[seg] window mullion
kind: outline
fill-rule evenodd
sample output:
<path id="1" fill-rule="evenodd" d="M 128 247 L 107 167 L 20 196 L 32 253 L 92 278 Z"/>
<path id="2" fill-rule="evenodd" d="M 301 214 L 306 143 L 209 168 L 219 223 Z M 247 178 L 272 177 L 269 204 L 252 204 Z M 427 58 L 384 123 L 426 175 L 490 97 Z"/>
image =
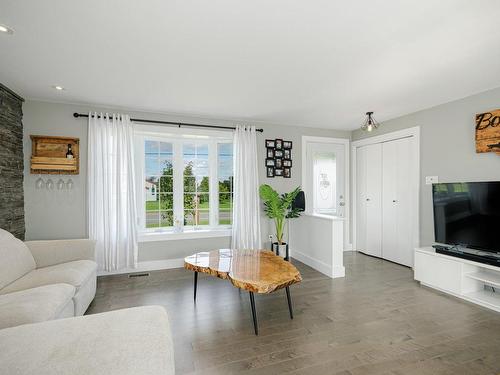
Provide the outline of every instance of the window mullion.
<path id="1" fill-rule="evenodd" d="M 182 142 L 176 139 L 173 143 L 173 189 L 174 211 L 174 228 L 175 226 L 175 221 L 179 220 L 181 224 L 181 228 L 183 228 L 184 224 L 183 190 L 184 189 L 183 182 L 183 171 L 182 148 Z"/>
<path id="2" fill-rule="evenodd" d="M 212 228 L 218 225 L 218 201 L 218 183 L 217 152 L 217 142 L 212 140 L 209 144 L 209 192 L 210 190 L 209 199 L 209 205 L 210 209 L 209 214 L 209 223 Z"/>

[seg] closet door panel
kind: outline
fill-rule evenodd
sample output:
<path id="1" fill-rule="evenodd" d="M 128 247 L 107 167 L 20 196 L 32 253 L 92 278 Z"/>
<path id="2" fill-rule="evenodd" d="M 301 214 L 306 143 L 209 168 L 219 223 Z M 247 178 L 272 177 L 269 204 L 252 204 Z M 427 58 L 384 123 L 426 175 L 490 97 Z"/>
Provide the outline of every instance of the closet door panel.
<path id="1" fill-rule="evenodd" d="M 397 144 L 398 140 L 382 143 L 382 162 L 383 166 L 382 175 L 382 227 L 382 257 L 395 262 L 399 262 L 398 254 L 397 211 L 397 191 L 398 187 L 397 174 L 398 165 Z"/>
<path id="2" fill-rule="evenodd" d="M 412 138 L 406 138 L 383 143 L 383 188 L 382 225 L 383 229 L 382 244 L 382 253 L 384 258 L 403 265 L 412 266 L 412 256 L 411 219 L 412 215 L 410 202 L 411 192 L 411 177 L 410 173 L 411 161 L 411 146 Z"/>
<path id="3" fill-rule="evenodd" d="M 366 167 L 367 163 L 366 152 L 366 147 L 359 147 L 356 152 L 356 217 L 356 250 L 364 251 L 366 247 Z"/>
<path id="4" fill-rule="evenodd" d="M 366 147 L 366 195 L 365 199 L 366 205 L 366 244 L 365 253 L 379 257 L 382 257 L 382 235 L 381 231 L 382 227 L 381 213 L 382 207 L 381 203 L 382 193 L 382 144 L 373 144 Z"/>
<path id="5" fill-rule="evenodd" d="M 414 214 L 412 211 L 411 198 L 412 187 L 411 164 L 411 153 L 413 138 L 405 138 L 397 142 L 397 189 L 396 196 L 397 202 L 396 206 L 397 228 L 398 263 L 408 266 L 413 266 L 412 230 L 411 229 L 412 218 Z"/>

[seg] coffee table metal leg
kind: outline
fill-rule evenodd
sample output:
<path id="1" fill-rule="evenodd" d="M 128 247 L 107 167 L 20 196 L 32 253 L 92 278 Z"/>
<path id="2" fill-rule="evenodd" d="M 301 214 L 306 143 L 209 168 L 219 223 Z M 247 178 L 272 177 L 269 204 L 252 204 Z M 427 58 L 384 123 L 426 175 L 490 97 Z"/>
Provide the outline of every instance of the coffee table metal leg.
<path id="1" fill-rule="evenodd" d="M 197 286 L 198 276 L 198 272 L 195 271 L 194 274 L 194 299 L 196 302 Z"/>
<path id="2" fill-rule="evenodd" d="M 288 286 L 285 288 L 286 292 L 286 293 L 288 304 L 290 316 L 291 319 L 293 319 L 293 313 L 292 302 L 290 292 L 290 290 Z"/>
<path id="3" fill-rule="evenodd" d="M 249 292 L 251 305 L 253 321 L 254 327 L 255 335 L 258 335 L 258 325 L 255 306 L 254 294 L 253 292 Z"/>

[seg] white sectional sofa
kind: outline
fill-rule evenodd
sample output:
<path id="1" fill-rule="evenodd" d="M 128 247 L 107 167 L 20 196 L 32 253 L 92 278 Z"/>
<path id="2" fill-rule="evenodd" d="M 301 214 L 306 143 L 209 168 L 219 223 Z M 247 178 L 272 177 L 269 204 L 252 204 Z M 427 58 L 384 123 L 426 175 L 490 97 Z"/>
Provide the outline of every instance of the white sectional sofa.
<path id="1" fill-rule="evenodd" d="M 89 240 L 21 241 L 0 228 L 0 374 L 17 375 L 53 375 L 57 374 L 90 375 L 175 375 L 173 344 L 166 310 L 160 306 L 147 306 L 114 311 L 82 317 L 95 295 L 96 289 L 96 264 L 94 260 L 95 243 Z"/>
<path id="2" fill-rule="evenodd" d="M 84 239 L 72 240 L 38 241 L 22 242 L 7 231 L 0 229 L 0 329 L 30 323 L 40 322 L 55 319 L 83 315 L 94 297 L 96 290 L 96 275 L 97 267 L 94 254 L 95 245 L 94 241 Z"/>

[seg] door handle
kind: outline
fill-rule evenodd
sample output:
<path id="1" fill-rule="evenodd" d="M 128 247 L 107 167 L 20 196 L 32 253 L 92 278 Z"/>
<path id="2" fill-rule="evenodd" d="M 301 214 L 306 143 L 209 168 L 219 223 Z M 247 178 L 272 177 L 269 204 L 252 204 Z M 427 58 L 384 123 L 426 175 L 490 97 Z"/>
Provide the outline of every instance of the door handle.
<path id="1" fill-rule="evenodd" d="M 392 200 L 393 203 L 396 203 L 398 201 L 396 200 Z"/>
<path id="2" fill-rule="evenodd" d="M 368 198 L 366 198 L 366 201 L 370 201 L 370 199 Z"/>

